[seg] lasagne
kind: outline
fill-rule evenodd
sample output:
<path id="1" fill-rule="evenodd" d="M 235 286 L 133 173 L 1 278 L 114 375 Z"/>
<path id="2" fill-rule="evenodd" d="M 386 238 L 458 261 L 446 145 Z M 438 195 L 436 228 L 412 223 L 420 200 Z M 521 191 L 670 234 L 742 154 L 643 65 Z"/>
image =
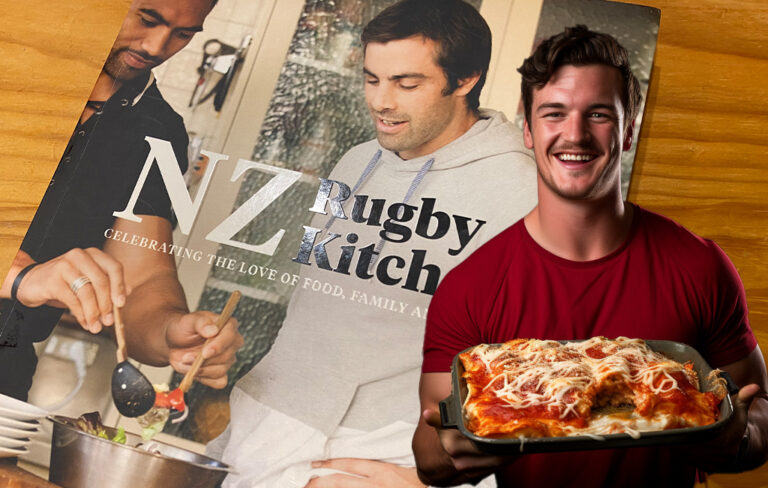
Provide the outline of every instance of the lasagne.
<path id="1" fill-rule="evenodd" d="M 597 436 L 624 432 L 636 438 L 640 432 L 708 425 L 717 421 L 719 413 L 718 405 L 726 394 L 725 382 L 717 377 L 713 391 L 700 392 L 698 378 L 692 363 L 681 364 L 653 351 L 640 339 L 596 337 L 586 341 L 565 343 L 532 339 L 516 339 L 500 345 L 479 345 L 460 355 L 464 370 L 463 377 L 467 386 L 467 395 L 463 405 L 467 428 L 478 436 L 494 438 L 558 437 L 578 435 Z"/>

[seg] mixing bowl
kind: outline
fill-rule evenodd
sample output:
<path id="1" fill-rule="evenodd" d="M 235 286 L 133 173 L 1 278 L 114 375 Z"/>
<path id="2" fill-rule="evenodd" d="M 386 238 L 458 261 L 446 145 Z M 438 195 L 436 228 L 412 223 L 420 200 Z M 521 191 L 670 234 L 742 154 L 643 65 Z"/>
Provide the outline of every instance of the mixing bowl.
<path id="1" fill-rule="evenodd" d="M 215 488 L 233 470 L 226 464 L 190 451 L 155 441 L 144 443 L 140 436 L 126 433 L 127 441 L 124 445 L 84 432 L 75 427 L 76 419 L 59 416 L 49 416 L 49 420 L 53 422 L 53 435 L 49 477 L 51 481 L 65 488 L 156 488 Z M 134 446 L 142 444 L 151 446 L 151 452 Z M 112 437 L 117 430 L 106 427 L 107 434 Z"/>

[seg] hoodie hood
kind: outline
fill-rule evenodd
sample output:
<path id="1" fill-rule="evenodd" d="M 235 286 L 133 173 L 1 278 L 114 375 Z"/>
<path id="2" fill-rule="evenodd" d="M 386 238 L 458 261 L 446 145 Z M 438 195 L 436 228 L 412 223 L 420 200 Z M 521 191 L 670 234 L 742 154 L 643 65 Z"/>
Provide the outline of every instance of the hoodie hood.
<path id="1" fill-rule="evenodd" d="M 445 170 L 454 170 L 478 161 L 503 156 L 512 160 L 520 158 L 533 160 L 529 151 L 525 148 L 521 132 L 500 112 L 481 109 L 480 118 L 468 131 L 458 138 L 434 152 L 421 157 L 404 160 L 395 153 L 384 148 L 375 140 L 361 145 L 351 151 L 359 155 L 374 152 L 351 188 L 351 195 L 357 194 L 358 190 L 365 191 L 365 184 L 378 168 L 400 175 L 410 181 L 404 194 L 398 197 L 402 203 L 410 203 L 411 198 L 417 193 L 426 176 Z M 374 250 L 378 256 L 385 244 L 385 240 L 380 238 Z M 323 227 L 327 232 L 335 221 L 335 217 L 331 216 Z M 370 273 L 376 262 L 375 258 L 370 261 Z"/>
<path id="2" fill-rule="evenodd" d="M 407 160 L 403 160 L 395 153 L 381 147 L 376 140 L 375 146 L 382 151 L 381 160 L 386 164 L 390 164 L 399 171 L 418 173 L 429 159 L 435 159 L 428 171 L 437 171 L 462 166 L 478 160 L 507 153 L 521 153 L 532 158 L 532 152 L 525 148 L 521 131 L 500 112 L 488 109 L 480 109 L 480 119 L 464 134 L 452 142 L 432 153 L 424 156 Z"/>

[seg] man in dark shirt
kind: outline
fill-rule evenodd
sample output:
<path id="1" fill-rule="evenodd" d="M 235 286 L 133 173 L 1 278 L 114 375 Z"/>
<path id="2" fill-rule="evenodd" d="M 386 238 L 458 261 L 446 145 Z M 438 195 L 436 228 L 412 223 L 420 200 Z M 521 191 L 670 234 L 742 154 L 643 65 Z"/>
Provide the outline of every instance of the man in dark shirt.
<path id="1" fill-rule="evenodd" d="M 114 323 L 113 304 L 123 309 L 129 353 L 137 360 L 154 365 L 171 364 L 177 371 L 186 372 L 205 339 L 216 336 L 202 351 L 207 360 L 197 380 L 219 389 L 226 384 L 226 371 L 242 341 L 232 318 L 217 336 L 213 313 L 202 311 L 189 314 L 172 255 L 105 239 L 107 229 L 141 236 L 163 243 L 172 243 L 171 203 L 156 166 L 152 169 L 133 211 L 142 216 L 140 224 L 114 218 L 113 212 L 125 208 L 150 148 L 144 139 L 149 136 L 171 142 L 182 172 L 186 169 L 188 140 L 181 117 L 162 99 L 151 71 L 188 44 L 217 0 L 134 0 L 25 239 L 0 290 L 2 305 L 0 317 L 0 392 L 25 400 L 36 364 L 32 343 L 46 339 L 66 308 L 85 329 L 95 333 Z"/>

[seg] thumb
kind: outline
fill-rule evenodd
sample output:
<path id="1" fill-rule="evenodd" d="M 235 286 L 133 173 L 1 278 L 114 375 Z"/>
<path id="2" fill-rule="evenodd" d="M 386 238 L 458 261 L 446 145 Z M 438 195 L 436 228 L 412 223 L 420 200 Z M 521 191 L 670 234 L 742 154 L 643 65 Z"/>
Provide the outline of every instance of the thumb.
<path id="1" fill-rule="evenodd" d="M 216 324 L 216 316 L 213 314 L 203 314 L 199 313 L 195 314 L 194 331 L 200 336 L 207 339 L 218 335 L 219 330 Z"/>
<path id="2" fill-rule="evenodd" d="M 739 390 L 734 403 L 734 409 L 740 409 L 747 410 L 755 396 L 760 392 L 760 387 L 756 384 L 750 384 L 743 387 Z"/>
<path id="3" fill-rule="evenodd" d="M 425 420 L 427 424 L 435 428 L 442 428 L 442 425 L 440 413 L 438 411 L 431 409 L 425 409 L 422 413 L 422 415 Z"/>
<path id="4" fill-rule="evenodd" d="M 212 321 L 205 319 L 205 315 L 198 312 L 194 312 L 180 315 L 168 325 L 168 330 L 166 334 L 167 341 L 172 348 L 186 348 L 198 346 L 208 337 L 201 331 L 207 326 L 212 325 Z"/>

